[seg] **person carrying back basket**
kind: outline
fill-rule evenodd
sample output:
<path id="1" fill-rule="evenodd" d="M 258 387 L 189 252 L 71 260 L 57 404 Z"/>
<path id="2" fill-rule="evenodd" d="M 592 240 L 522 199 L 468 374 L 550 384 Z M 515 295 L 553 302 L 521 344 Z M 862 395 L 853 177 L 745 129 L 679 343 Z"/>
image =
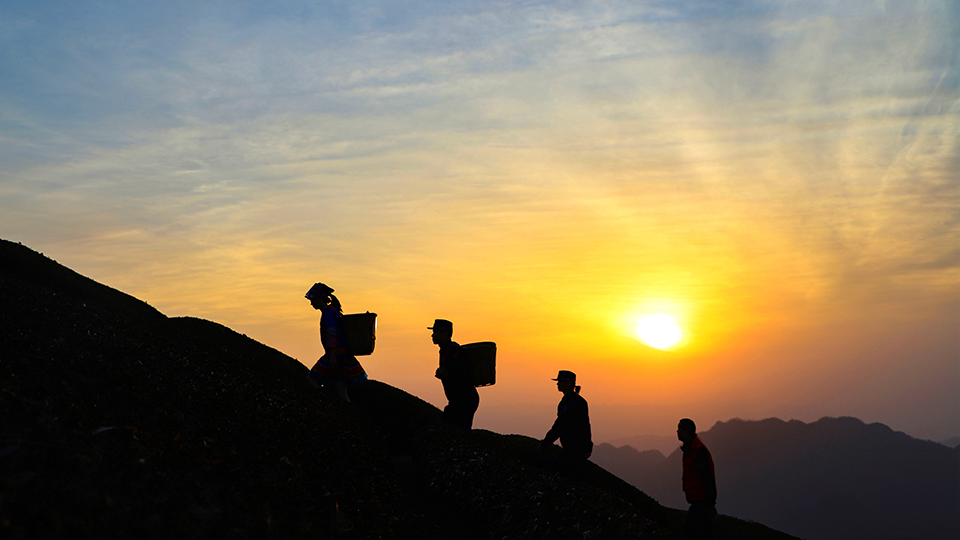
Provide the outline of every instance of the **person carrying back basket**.
<path id="1" fill-rule="evenodd" d="M 452 322 L 444 319 L 436 319 L 434 325 L 427 328 L 433 330 L 432 337 L 433 343 L 439 345 L 439 366 L 435 373 L 436 377 L 441 380 L 448 405 L 443 409 L 442 422 L 462 429 L 466 431 L 471 431 L 474 417 L 479 405 L 479 395 L 473 383 L 472 368 L 468 357 L 461 349 L 460 345 L 452 340 L 453 328 Z"/>
<path id="2" fill-rule="evenodd" d="M 320 328 L 320 339 L 325 352 L 308 373 L 308 382 L 315 387 L 327 386 L 332 388 L 337 395 L 349 403 L 350 399 L 347 390 L 347 385 L 358 384 L 367 380 L 367 374 L 355 356 L 349 351 L 343 325 L 341 321 L 342 309 L 340 302 L 333 294 L 333 289 L 326 285 L 318 282 L 312 286 L 305 296 L 314 308 L 321 311 Z"/>

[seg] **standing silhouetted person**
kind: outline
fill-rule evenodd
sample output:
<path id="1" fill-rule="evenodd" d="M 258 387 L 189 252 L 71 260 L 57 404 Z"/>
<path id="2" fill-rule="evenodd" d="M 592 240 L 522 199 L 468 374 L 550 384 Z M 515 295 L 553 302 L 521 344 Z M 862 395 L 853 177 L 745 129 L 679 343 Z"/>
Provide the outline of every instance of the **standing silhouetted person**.
<path id="1" fill-rule="evenodd" d="M 315 386 L 329 386 L 345 401 L 350 402 L 346 387 L 349 384 L 359 384 L 367 379 L 367 375 L 357 359 L 348 350 L 346 337 L 341 319 L 342 309 L 340 302 L 333 294 L 333 289 L 319 282 L 312 286 L 305 296 L 314 308 L 321 311 L 320 328 L 320 338 L 324 352 L 308 374 L 308 382 Z"/>
<path id="2" fill-rule="evenodd" d="M 713 519 L 716 514 L 716 503 L 717 493 L 713 460 L 709 451 L 697 435 L 695 423 L 690 419 L 684 418 L 679 421 L 677 432 L 678 438 L 682 443 L 682 486 L 686 499 L 690 506 L 684 527 L 684 537 L 688 539 L 713 539 L 712 527 Z"/>
<path id="3" fill-rule="evenodd" d="M 558 391 L 562 392 L 563 396 L 558 406 L 557 419 L 540 444 L 541 451 L 559 439 L 562 447 L 561 454 L 551 463 L 550 470 L 573 479 L 582 479 L 586 467 L 586 463 L 592 452 L 593 447 L 587 402 L 579 393 L 580 387 L 576 385 L 576 375 L 570 371 L 560 370 L 556 379 Z"/>
<path id="4" fill-rule="evenodd" d="M 441 422 L 455 426 L 467 431 L 471 430 L 474 417 L 479 405 L 479 394 L 473 384 L 472 373 L 472 367 L 468 358 L 462 351 L 460 345 L 452 340 L 453 330 L 453 322 L 443 319 L 436 319 L 434 325 L 427 328 L 433 330 L 432 341 L 439 346 L 439 366 L 434 375 L 441 380 L 448 405 L 444 407 Z"/>

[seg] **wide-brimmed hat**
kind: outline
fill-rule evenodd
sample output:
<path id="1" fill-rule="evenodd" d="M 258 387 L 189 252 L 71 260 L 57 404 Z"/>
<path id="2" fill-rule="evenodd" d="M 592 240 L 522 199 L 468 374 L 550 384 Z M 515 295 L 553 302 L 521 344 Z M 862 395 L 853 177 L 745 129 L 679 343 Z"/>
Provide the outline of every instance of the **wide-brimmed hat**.
<path id="1" fill-rule="evenodd" d="M 446 330 L 452 333 L 453 329 L 453 324 L 451 321 L 443 319 L 436 319 L 433 326 L 426 328 L 433 330 Z"/>
<path id="2" fill-rule="evenodd" d="M 568 380 L 575 384 L 576 380 L 576 374 L 570 371 L 564 370 L 559 370 L 557 378 L 550 380 L 559 381 L 564 380 Z"/>
<path id="3" fill-rule="evenodd" d="M 314 299 L 327 297 L 335 290 L 320 282 L 317 282 L 311 287 L 305 295 L 305 298 L 312 300 Z"/>

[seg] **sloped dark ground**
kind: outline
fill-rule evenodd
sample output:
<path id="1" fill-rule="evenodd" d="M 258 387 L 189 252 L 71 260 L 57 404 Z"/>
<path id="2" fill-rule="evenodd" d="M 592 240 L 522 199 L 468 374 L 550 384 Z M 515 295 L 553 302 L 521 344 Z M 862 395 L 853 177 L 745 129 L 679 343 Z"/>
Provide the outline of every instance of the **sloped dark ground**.
<path id="1" fill-rule="evenodd" d="M 397 501 L 402 498 L 374 429 L 336 400 L 301 385 L 306 369 L 279 353 L 206 321 L 167 319 L 160 314 L 138 320 L 88 301 L 4 275 L 0 277 L 0 413 L 3 437 L 0 459 L 3 486 L 0 525 L 6 538 L 101 537 L 184 538 L 229 537 L 387 537 L 395 535 Z"/>
<path id="2" fill-rule="evenodd" d="M 592 463 L 583 482 L 573 482 L 548 474 L 547 467 L 559 452 L 558 446 L 539 453 L 539 440 L 519 435 L 503 435 L 483 430 L 474 430 L 468 434 L 438 425 L 439 411 L 431 405 L 388 385 L 372 383 L 351 391 L 355 408 L 368 414 L 382 435 L 405 493 L 422 502 L 420 510 L 437 509 L 430 521 L 437 538 L 480 539 L 678 539 L 686 512 L 664 507 L 639 490 Z M 793 537 L 761 525 L 726 516 L 718 516 L 715 525 L 716 538 L 724 540 L 787 540 Z"/>
<path id="3" fill-rule="evenodd" d="M 505 436 L 482 430 L 466 433 L 437 424 L 439 411 L 427 404 L 435 421 L 428 423 L 411 422 L 419 413 L 405 406 L 417 404 L 394 395 L 402 392 L 384 385 L 370 384 L 353 392 L 355 405 L 365 411 L 376 411 L 377 422 L 388 441 L 394 461 L 405 465 L 411 473 L 404 485 L 416 490 L 427 506 L 442 506 L 443 513 L 457 515 L 457 520 L 476 532 L 469 538 L 670 538 L 670 534 L 646 514 L 654 514 L 660 519 L 662 507 L 635 489 L 598 468 L 592 469 L 588 482 L 574 483 L 547 473 L 547 466 L 558 451 L 537 453 L 538 441 L 524 436 Z"/>
<path id="4" fill-rule="evenodd" d="M 293 359 L 215 323 L 191 318 L 168 318 L 138 300 L 84 278 L 23 247 L 0 240 L 0 538 L 415 538 L 419 539 L 558 538 L 675 538 L 684 513 L 667 509 L 601 469 L 592 466 L 587 483 L 577 485 L 545 474 L 552 453 L 536 453 L 533 439 L 477 431 L 467 434 L 440 428 L 438 409 L 396 388 L 372 381 L 352 391 L 352 406 L 304 384 L 306 368 Z M 724 538 L 787 538 L 762 526 L 728 518 L 717 525 Z"/>

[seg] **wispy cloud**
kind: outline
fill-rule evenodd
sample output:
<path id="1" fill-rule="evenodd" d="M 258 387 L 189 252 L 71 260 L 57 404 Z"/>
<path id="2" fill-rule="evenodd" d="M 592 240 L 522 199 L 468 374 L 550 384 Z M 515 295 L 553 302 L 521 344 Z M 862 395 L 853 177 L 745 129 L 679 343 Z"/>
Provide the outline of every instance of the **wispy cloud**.
<path id="1" fill-rule="evenodd" d="M 952 2 L 599 2 L 410 3 L 364 2 L 286 5 L 181 3 L 139 9 L 98 6 L 8 4 L 0 10 L 0 235 L 39 247 L 52 245 L 99 272 L 98 278 L 174 311 L 253 325 L 266 314 L 293 318 L 288 302 L 321 268 L 342 290 L 369 291 L 410 312 L 469 307 L 485 316 L 499 312 L 492 298 L 509 298 L 517 320 L 551 319 L 526 344 L 550 342 L 549 332 L 589 337 L 598 327 L 579 322 L 581 310 L 628 310 L 637 299 L 676 296 L 708 317 L 738 325 L 821 324 L 862 312 L 937 313 L 957 296 L 960 234 L 960 72 L 958 64 L 960 9 Z M 572 337 L 558 346 L 579 347 Z"/>

